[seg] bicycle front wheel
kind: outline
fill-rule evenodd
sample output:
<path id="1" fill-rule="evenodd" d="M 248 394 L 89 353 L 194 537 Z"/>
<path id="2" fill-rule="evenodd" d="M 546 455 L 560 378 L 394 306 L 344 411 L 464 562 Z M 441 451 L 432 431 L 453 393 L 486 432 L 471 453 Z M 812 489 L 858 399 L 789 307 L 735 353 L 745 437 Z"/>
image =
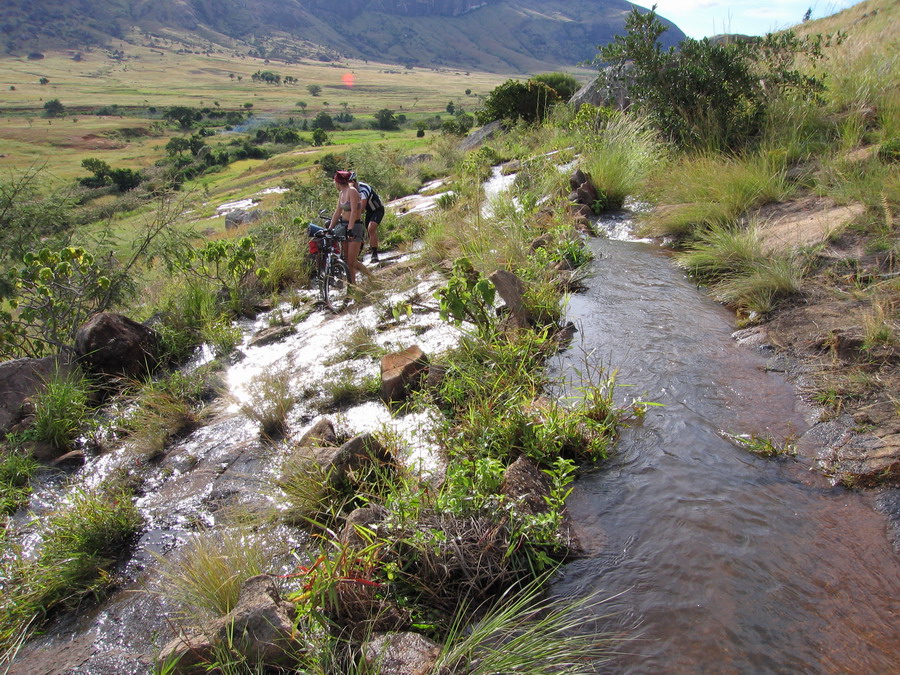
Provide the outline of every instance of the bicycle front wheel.
<path id="1" fill-rule="evenodd" d="M 326 306 L 337 312 L 343 305 L 347 296 L 349 280 L 349 271 L 345 262 L 341 260 L 334 260 L 327 268 L 323 277 L 320 281 L 320 288 L 323 300 Z"/>

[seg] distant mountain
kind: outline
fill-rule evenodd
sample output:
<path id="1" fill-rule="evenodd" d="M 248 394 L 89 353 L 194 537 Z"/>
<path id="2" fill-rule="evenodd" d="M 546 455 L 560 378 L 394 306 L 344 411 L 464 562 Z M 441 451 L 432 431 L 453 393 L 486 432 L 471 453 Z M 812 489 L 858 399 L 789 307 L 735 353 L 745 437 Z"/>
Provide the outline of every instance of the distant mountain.
<path id="1" fill-rule="evenodd" d="M 409 65 L 454 67 L 499 72 L 532 72 L 573 65 L 594 58 L 597 46 L 624 32 L 624 20 L 633 5 L 625 0 L 342 0 L 68 0 L 2 0 L 0 7 L 0 29 L 7 52 L 18 54 L 55 46 L 74 48 L 105 43 L 111 38 L 126 38 L 135 26 L 146 32 L 169 30 L 192 33 L 209 42 L 222 38 L 238 40 L 272 59 L 298 53 L 285 47 L 292 39 L 321 46 L 321 55 L 333 54 Z M 663 38 L 666 46 L 677 44 L 685 35 L 671 23 Z M 267 53 L 275 44 L 278 54 Z"/>

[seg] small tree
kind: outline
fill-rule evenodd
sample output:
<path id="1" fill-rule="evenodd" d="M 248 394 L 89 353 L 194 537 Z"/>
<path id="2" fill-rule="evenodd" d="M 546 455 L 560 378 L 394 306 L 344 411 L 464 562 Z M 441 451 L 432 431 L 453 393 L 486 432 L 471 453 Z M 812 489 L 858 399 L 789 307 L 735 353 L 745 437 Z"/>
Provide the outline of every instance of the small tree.
<path id="1" fill-rule="evenodd" d="M 388 109 L 381 109 L 375 115 L 375 125 L 377 129 L 384 130 L 395 130 L 399 128 L 399 125 L 392 110 Z"/>
<path id="2" fill-rule="evenodd" d="M 45 85 L 49 83 L 51 81 L 46 77 L 41 77 L 39 80 L 39 84 L 41 85 Z"/>
<path id="3" fill-rule="evenodd" d="M 312 129 L 320 129 L 324 131 L 333 131 L 335 128 L 333 118 L 327 113 L 323 111 L 318 113 L 315 119 L 312 123 Z"/>
<path id="4" fill-rule="evenodd" d="M 311 84 L 307 86 L 307 90 L 311 96 L 317 97 L 321 94 L 322 90 L 321 86 L 317 84 Z"/>
<path id="5" fill-rule="evenodd" d="M 43 107 L 47 117 L 56 117 L 65 114 L 66 110 L 64 106 L 59 99 L 52 99 L 44 103 Z"/>
<path id="6" fill-rule="evenodd" d="M 312 141 L 314 146 L 319 147 L 330 143 L 329 138 L 327 134 L 324 129 L 320 128 L 314 128 L 312 135 Z"/>

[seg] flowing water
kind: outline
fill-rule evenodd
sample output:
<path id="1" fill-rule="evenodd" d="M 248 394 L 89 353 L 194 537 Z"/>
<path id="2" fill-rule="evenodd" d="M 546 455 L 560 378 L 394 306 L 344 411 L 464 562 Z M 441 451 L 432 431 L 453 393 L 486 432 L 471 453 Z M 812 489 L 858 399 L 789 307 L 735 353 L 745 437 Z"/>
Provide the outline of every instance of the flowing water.
<path id="1" fill-rule="evenodd" d="M 554 364 L 575 395 L 574 383 L 601 363 L 618 371 L 617 398 L 651 400 L 665 405 L 650 408 L 644 420 L 623 432 L 612 460 L 577 482 L 569 504 L 588 555 L 565 566 L 552 588 L 561 596 L 593 593 L 612 598 L 601 610 L 612 613 L 611 626 L 637 636 L 612 663 L 611 672 L 644 673 L 886 673 L 900 670 L 900 564 L 886 537 L 886 523 L 860 495 L 829 484 L 802 458 L 761 459 L 729 442 L 727 434 L 755 434 L 781 439 L 806 432 L 812 420 L 783 376 L 769 370 L 767 356 L 738 345 L 731 337 L 734 315 L 708 299 L 675 268 L 662 250 L 646 243 L 598 238 L 590 243 L 596 255 L 587 292 L 570 298 L 567 314 L 581 330 L 572 346 Z"/>

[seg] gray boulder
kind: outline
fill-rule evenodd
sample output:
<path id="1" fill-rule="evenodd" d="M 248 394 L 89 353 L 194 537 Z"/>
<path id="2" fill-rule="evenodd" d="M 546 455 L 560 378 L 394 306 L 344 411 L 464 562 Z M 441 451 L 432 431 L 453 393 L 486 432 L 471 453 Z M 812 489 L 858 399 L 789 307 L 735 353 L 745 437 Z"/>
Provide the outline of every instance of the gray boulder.
<path id="1" fill-rule="evenodd" d="M 75 351 L 81 365 L 92 373 L 136 379 L 154 371 L 159 362 L 159 336 L 150 328 L 119 314 L 104 312 L 93 315 L 77 332 L 75 338 Z"/>
<path id="2" fill-rule="evenodd" d="M 226 214 L 225 221 L 225 226 L 226 230 L 232 230 L 255 222 L 268 215 L 268 212 L 257 209 L 249 210 L 237 209 Z"/>
<path id="3" fill-rule="evenodd" d="M 500 121 L 494 121 L 470 133 L 458 146 L 460 151 L 465 152 L 471 151 L 478 147 L 501 130 L 501 125 Z"/>

